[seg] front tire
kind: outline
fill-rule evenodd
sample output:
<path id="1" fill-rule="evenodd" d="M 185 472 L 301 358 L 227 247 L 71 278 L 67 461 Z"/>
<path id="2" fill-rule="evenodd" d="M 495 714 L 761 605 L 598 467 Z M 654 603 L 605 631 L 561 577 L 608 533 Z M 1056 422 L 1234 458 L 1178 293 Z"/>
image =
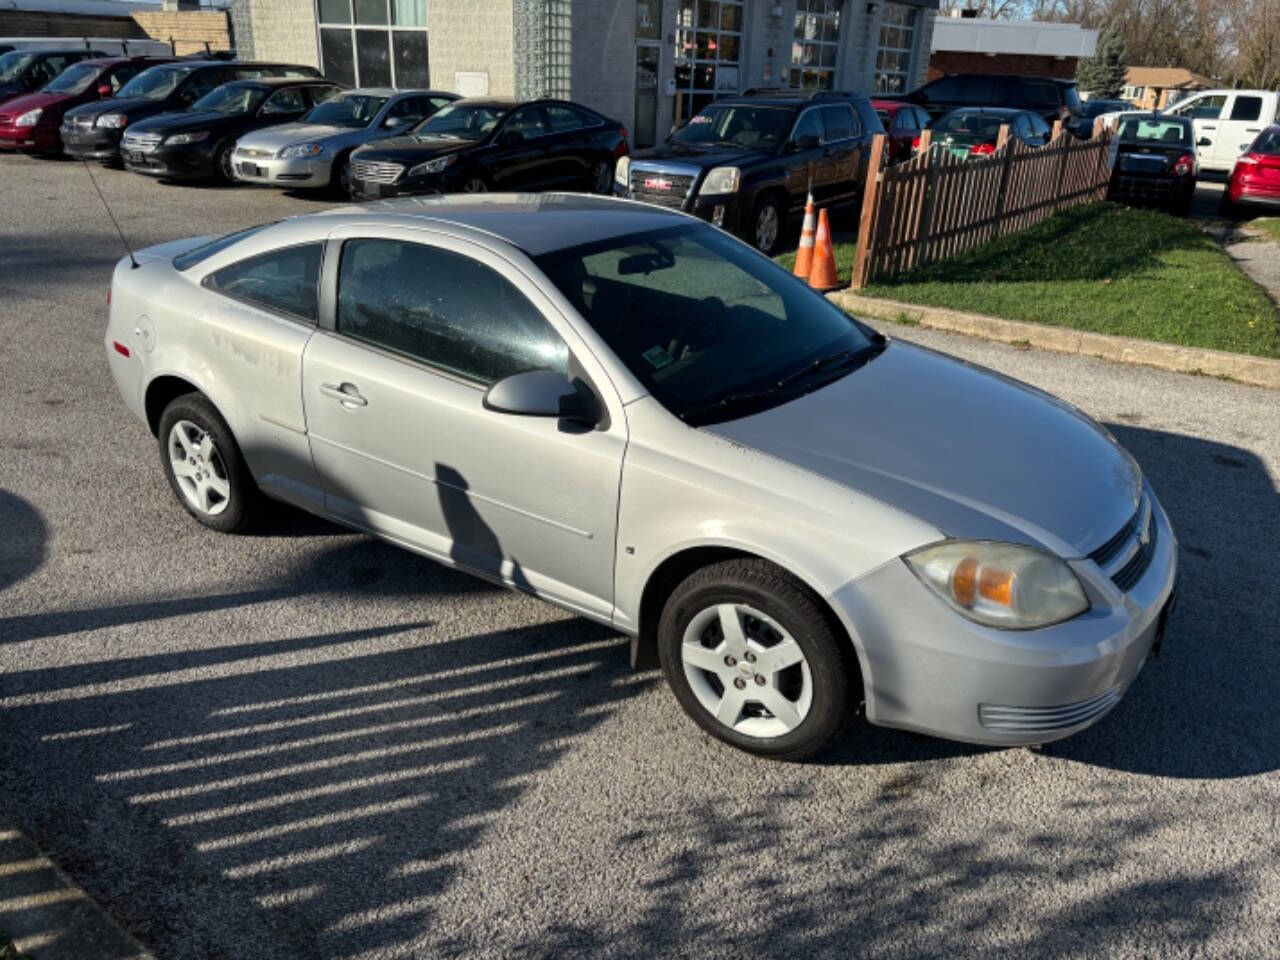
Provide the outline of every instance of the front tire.
<path id="1" fill-rule="evenodd" d="M 780 246 L 784 223 L 783 209 L 776 196 L 766 196 L 757 202 L 748 228 L 750 233 L 747 239 L 759 251 L 767 256 L 773 256 Z"/>
<path id="2" fill-rule="evenodd" d="M 614 164 L 603 159 L 595 162 L 590 173 L 590 192 L 600 195 L 607 195 L 611 193 L 614 174 Z"/>
<path id="3" fill-rule="evenodd" d="M 664 606 L 658 629 L 659 656 L 666 678 L 682 707 L 702 728 L 720 740 L 753 754 L 789 761 L 801 760 L 823 749 L 841 729 L 851 700 L 847 640 L 836 635 L 819 601 L 805 586 L 777 566 L 758 558 L 720 562 L 695 572 L 677 587 Z"/>
<path id="4" fill-rule="evenodd" d="M 200 393 L 191 393 L 176 398 L 165 409 L 159 421 L 158 438 L 162 466 L 174 495 L 187 512 L 206 527 L 225 533 L 239 532 L 251 525 L 261 496 L 229 428 L 214 406 Z"/>
<path id="5" fill-rule="evenodd" d="M 232 157 L 235 144 L 231 142 L 223 145 L 218 149 L 215 160 L 215 167 L 218 178 L 223 184 L 232 184 L 236 183 L 233 166 Z"/>

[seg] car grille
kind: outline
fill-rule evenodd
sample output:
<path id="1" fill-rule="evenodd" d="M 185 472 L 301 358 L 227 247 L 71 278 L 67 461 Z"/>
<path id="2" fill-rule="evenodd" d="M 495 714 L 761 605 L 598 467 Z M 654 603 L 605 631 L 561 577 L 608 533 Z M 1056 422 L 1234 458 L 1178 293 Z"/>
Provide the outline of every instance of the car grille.
<path id="1" fill-rule="evenodd" d="M 673 173 L 657 170 L 637 169 L 633 166 L 630 172 L 629 191 L 633 199 L 672 209 L 682 209 L 695 179 L 694 175 Z"/>
<path id="2" fill-rule="evenodd" d="M 985 704 L 979 704 L 979 721 L 985 728 L 1002 733 L 1049 733 L 1067 729 L 1096 720 L 1116 705 L 1121 698 L 1121 686 L 1116 685 L 1090 698 L 1071 704 L 1048 707 L 1026 707 Z"/>
<path id="3" fill-rule="evenodd" d="M 275 151 L 256 148 L 239 147 L 236 152 L 242 156 L 253 158 L 270 158 L 275 156 Z"/>
<path id="4" fill-rule="evenodd" d="M 122 145 L 125 150 L 151 151 L 158 147 L 162 139 L 161 133 L 138 133 L 128 132 L 124 134 Z"/>
<path id="5" fill-rule="evenodd" d="M 357 160 L 352 162 L 351 168 L 352 176 L 360 181 L 384 184 L 391 184 L 397 181 L 405 169 L 403 165 L 389 162 L 363 161 Z"/>
<path id="6" fill-rule="evenodd" d="M 1127 592 L 1139 581 L 1149 566 L 1155 551 L 1158 528 L 1150 498 L 1145 494 L 1135 514 L 1113 537 L 1089 554 L 1089 558 L 1099 565 L 1121 591 Z"/>
<path id="7" fill-rule="evenodd" d="M 8 114 L 0 114 L 0 125 L 5 125 L 9 124 L 13 120 L 12 115 Z"/>
<path id="8" fill-rule="evenodd" d="M 90 130 L 94 127 L 95 118 L 91 116 L 77 116 L 75 117 L 67 118 L 65 122 L 68 127 L 78 130 Z"/>

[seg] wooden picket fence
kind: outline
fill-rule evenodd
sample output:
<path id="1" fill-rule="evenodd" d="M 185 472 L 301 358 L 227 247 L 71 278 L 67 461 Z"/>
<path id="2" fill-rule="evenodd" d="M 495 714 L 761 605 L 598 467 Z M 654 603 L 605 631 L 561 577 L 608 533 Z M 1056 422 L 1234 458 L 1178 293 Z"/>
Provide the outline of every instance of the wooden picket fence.
<path id="1" fill-rule="evenodd" d="M 1035 149 L 1010 136 L 1008 125 L 1001 127 L 996 150 L 987 156 L 957 157 L 940 145 L 931 146 L 931 131 L 923 131 L 918 152 L 910 161 L 885 167 L 886 143 L 883 133 L 875 136 L 871 149 L 852 284 L 855 289 L 916 266 L 942 260 L 1006 234 L 1022 230 L 1069 206 L 1104 199 L 1109 179 L 1110 132 L 1098 128 L 1091 140 L 1080 140 L 1056 122 L 1050 142 Z"/>

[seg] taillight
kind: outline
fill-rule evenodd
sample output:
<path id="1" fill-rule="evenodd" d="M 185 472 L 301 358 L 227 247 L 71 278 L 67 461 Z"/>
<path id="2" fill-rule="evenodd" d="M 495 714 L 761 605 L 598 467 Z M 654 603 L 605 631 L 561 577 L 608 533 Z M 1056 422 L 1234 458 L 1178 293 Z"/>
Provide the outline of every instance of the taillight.
<path id="1" fill-rule="evenodd" d="M 620 135 L 623 140 L 629 141 L 629 132 L 627 128 L 623 127 L 620 131 Z"/>
<path id="2" fill-rule="evenodd" d="M 918 136 L 913 138 L 912 142 L 912 146 L 913 150 L 919 150 L 921 143 L 921 137 Z"/>
<path id="3" fill-rule="evenodd" d="M 969 151 L 970 155 L 989 155 L 994 153 L 995 149 L 995 144 L 989 142 L 972 145 Z"/>
<path id="4" fill-rule="evenodd" d="M 1188 176 L 1194 169 L 1195 159 L 1193 155 L 1187 154 L 1179 158 L 1176 162 L 1173 168 L 1174 174 L 1178 176 Z"/>

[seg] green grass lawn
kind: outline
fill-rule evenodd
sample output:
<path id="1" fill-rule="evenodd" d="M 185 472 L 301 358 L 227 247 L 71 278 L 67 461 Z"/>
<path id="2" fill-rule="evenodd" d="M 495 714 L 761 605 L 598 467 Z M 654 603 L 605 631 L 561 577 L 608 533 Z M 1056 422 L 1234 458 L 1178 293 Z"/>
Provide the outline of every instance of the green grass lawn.
<path id="1" fill-rule="evenodd" d="M 1190 222 L 1160 213 L 1103 203 L 1072 208 L 1029 229 L 951 258 L 875 284 L 858 292 L 866 295 L 1038 323 L 1271 357 L 1280 357 L 1280 314 L 1262 289 L 1241 273 L 1211 238 Z M 836 255 L 842 278 L 848 279 L 854 251 L 852 243 L 837 244 Z M 793 254 L 778 258 L 788 268 L 795 262 Z"/>
<path id="2" fill-rule="evenodd" d="M 1253 220 L 1246 225 L 1257 228 L 1269 235 L 1271 239 L 1280 242 L 1280 217 L 1266 217 Z"/>

